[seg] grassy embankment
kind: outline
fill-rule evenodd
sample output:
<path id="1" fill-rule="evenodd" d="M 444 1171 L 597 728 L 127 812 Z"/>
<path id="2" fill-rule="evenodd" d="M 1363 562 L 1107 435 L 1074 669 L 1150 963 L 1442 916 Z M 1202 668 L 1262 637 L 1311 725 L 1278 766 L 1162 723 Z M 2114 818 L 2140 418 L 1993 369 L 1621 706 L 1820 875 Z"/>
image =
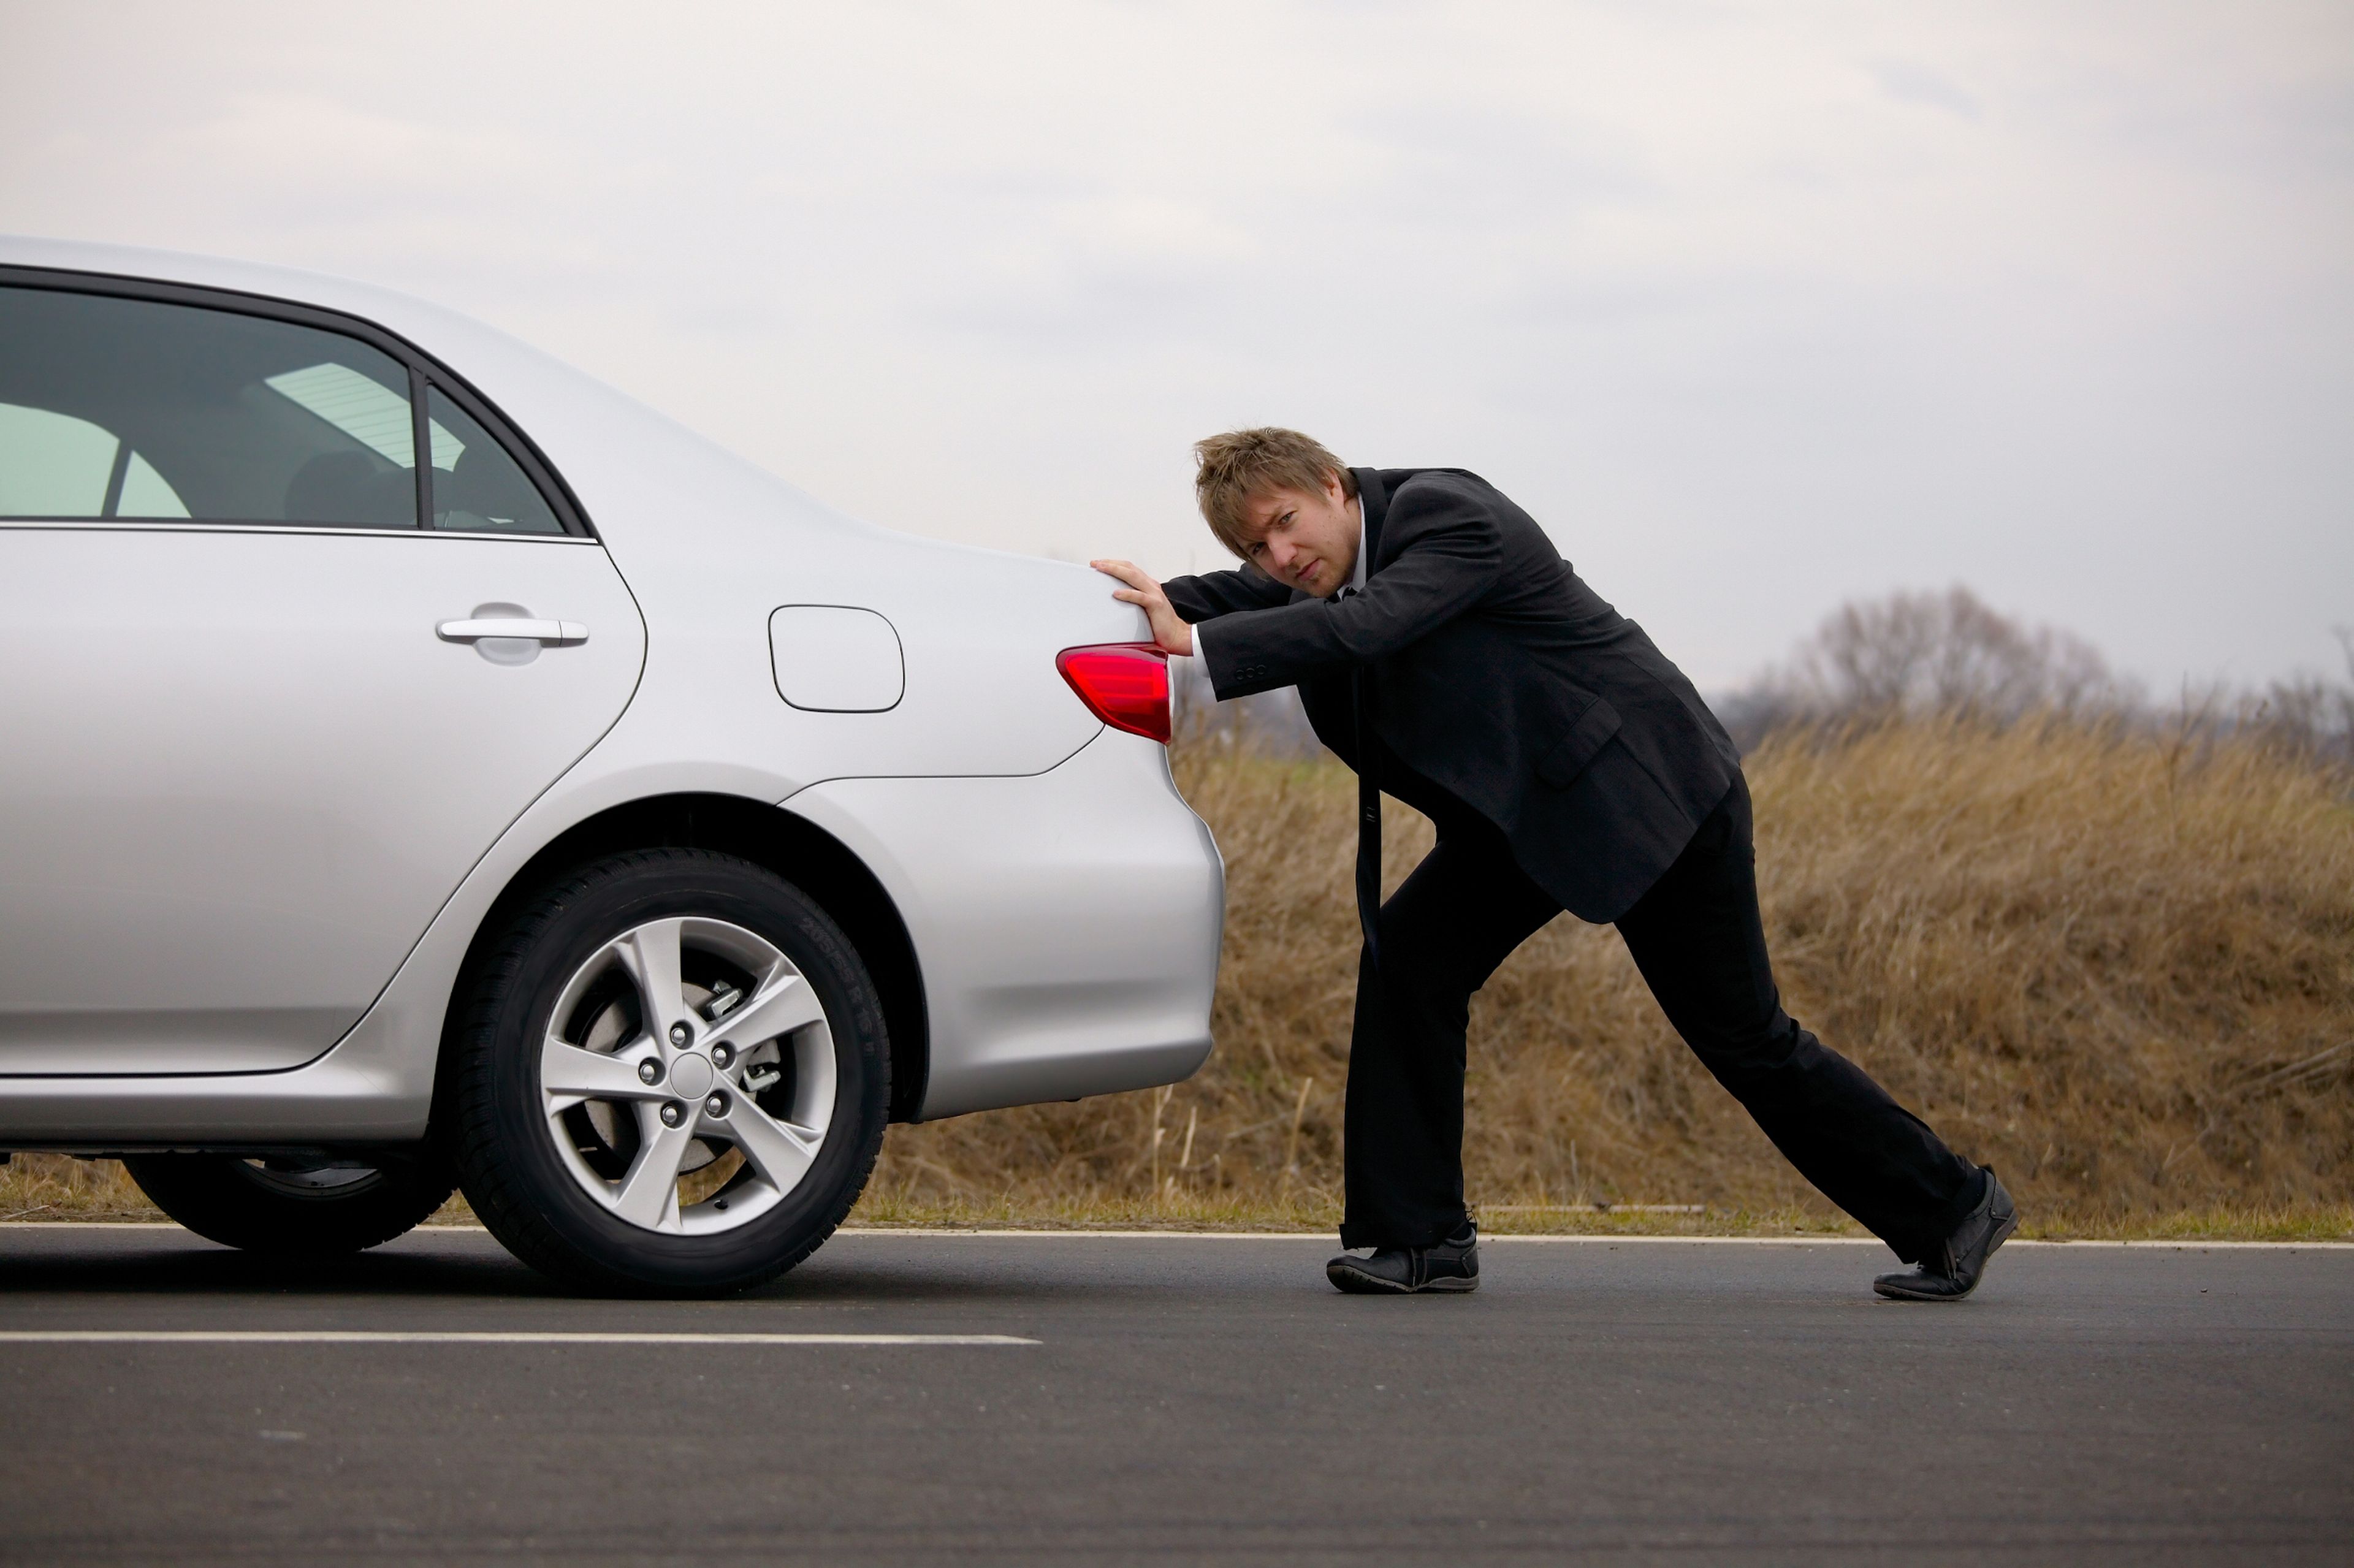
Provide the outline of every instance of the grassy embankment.
<path id="1" fill-rule="evenodd" d="M 2095 726 L 1913 723 L 1823 743 L 1787 736 L 1751 758 L 1766 916 L 1789 1009 L 1975 1157 L 1996 1164 L 2021 1200 L 2028 1234 L 2332 1237 L 2354 1234 L 2354 817 L 2339 780 L 2244 744 L 2194 748 Z M 858 1217 L 868 1223 L 1052 1223 L 1330 1227 L 1337 1218 L 1341 1109 L 1357 933 L 1349 899 L 1352 781 L 1334 765 L 1279 763 L 1204 745 L 1178 751 L 1179 779 L 1228 857 L 1229 916 L 1211 1064 L 1173 1089 L 894 1128 Z M 1613 932 L 1561 918 L 1510 960 L 1473 1004 L 1467 1149 L 1470 1191 L 1488 1228 L 1785 1233 L 1849 1228 L 1809 1192 L 1667 1029 Z M 0 1213 L 137 1215 L 144 1207 L 114 1169 L 23 1157 L 0 1177 Z M 1429 843 L 1428 824 L 1394 806 L 1386 868 L 1393 886 Z"/>

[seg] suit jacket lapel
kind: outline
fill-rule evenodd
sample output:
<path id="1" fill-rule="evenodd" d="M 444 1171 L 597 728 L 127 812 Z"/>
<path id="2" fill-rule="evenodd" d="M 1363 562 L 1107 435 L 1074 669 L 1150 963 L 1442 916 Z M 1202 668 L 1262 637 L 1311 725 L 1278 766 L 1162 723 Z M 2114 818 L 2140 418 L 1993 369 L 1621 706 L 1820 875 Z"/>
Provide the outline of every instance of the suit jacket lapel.
<path id="1" fill-rule="evenodd" d="M 1382 524 L 1386 515 L 1388 497 L 1378 471 L 1365 468 L 1350 470 L 1357 483 L 1357 492 L 1364 520 L 1364 538 L 1362 546 L 1366 574 L 1369 578 L 1379 559 L 1378 546 Z M 1311 600 L 1315 597 L 1303 590 L 1294 588 L 1288 603 L 1297 604 Z M 1324 601 L 1329 605 L 1337 605 L 1340 601 L 1338 595 Z"/>

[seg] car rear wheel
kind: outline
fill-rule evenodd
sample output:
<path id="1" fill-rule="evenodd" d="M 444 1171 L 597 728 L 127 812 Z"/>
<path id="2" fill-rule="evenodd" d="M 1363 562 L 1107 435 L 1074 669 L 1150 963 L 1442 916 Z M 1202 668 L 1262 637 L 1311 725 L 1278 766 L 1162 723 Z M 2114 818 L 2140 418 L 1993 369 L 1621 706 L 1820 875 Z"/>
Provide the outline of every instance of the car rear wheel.
<path id="1" fill-rule="evenodd" d="M 486 1226 L 521 1259 L 572 1287 L 597 1292 L 708 1294 L 744 1289 L 790 1267 L 823 1242 L 851 1209 L 873 1167 L 887 1117 L 889 1054 L 878 994 L 848 939 L 820 908 L 770 871 L 704 850 L 657 850 L 614 856 L 560 879 L 521 914 L 489 953 L 452 1047 L 450 1139 L 465 1192 Z"/>
<path id="2" fill-rule="evenodd" d="M 127 1157 L 124 1165 L 145 1195 L 170 1218 L 209 1240 L 261 1254 L 324 1255 L 365 1250 L 404 1234 L 440 1207 L 453 1192 L 454 1179 L 438 1155 L 423 1152 L 365 1161 L 327 1156 L 251 1158 L 225 1154 L 163 1154 Z"/>

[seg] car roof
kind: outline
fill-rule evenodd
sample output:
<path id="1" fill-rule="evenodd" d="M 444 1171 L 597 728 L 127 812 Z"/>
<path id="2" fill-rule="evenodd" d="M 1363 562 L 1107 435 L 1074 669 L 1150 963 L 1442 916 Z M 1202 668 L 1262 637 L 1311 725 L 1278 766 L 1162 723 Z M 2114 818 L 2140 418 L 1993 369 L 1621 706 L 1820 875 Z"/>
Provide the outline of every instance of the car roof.
<path id="1" fill-rule="evenodd" d="M 456 312 L 397 291 L 299 269 L 153 249 L 0 234 L 0 266 L 48 269 L 222 290 L 318 307 L 375 323 L 469 374 L 466 362 L 524 355 L 551 366 L 551 356 L 512 336 Z"/>

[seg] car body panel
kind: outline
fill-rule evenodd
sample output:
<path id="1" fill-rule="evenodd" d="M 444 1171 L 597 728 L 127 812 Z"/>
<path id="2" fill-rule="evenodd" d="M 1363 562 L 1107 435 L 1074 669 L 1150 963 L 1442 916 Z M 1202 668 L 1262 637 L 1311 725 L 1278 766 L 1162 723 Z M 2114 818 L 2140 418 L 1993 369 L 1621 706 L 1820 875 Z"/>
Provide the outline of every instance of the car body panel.
<path id="1" fill-rule="evenodd" d="M 923 1118 L 1143 1087 L 1191 1075 L 1210 1051 L 1207 1019 L 1223 924 L 1223 868 L 1206 828 L 1178 798 L 1160 744 L 1108 728 L 1067 764 L 1034 779 L 862 779 L 832 781 L 799 793 L 788 805 L 855 852 L 892 893 L 925 964 L 935 1041 Z"/>

